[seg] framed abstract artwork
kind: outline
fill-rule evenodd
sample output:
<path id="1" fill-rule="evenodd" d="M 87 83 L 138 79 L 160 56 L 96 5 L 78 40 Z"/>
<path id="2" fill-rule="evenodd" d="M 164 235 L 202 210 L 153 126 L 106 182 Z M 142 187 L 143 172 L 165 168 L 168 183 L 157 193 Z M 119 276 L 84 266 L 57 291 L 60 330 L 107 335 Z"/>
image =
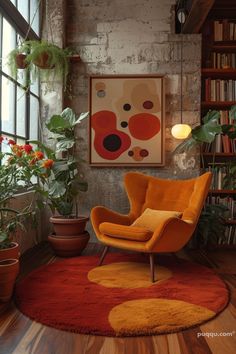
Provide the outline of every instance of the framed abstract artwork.
<path id="1" fill-rule="evenodd" d="M 155 75 L 149 76 L 143 76 L 90 76 L 90 83 L 90 164 L 94 166 L 164 166 L 164 77 Z"/>

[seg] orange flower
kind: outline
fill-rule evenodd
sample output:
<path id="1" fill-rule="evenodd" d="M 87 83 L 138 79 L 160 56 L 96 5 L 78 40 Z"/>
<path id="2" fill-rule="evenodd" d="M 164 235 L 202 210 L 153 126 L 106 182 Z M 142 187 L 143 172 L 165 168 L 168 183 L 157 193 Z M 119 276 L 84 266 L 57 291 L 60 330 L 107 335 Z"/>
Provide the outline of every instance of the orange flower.
<path id="1" fill-rule="evenodd" d="M 50 169 L 52 166 L 54 162 L 52 159 L 48 159 L 43 162 L 42 167 L 47 168 L 45 169 Z"/>
<path id="2" fill-rule="evenodd" d="M 43 152 L 39 151 L 35 151 L 34 155 L 37 160 L 41 160 L 45 157 L 44 156 Z"/>
<path id="3" fill-rule="evenodd" d="M 21 157 L 22 155 L 22 153 L 23 147 L 16 144 L 13 144 L 11 148 L 13 153 L 18 157 Z"/>

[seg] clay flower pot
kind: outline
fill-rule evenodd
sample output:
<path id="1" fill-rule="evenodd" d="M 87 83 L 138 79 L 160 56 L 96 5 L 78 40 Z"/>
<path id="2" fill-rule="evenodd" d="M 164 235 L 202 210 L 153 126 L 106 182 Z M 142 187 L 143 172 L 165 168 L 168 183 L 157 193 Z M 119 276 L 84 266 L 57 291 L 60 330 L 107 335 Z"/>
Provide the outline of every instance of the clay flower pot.
<path id="1" fill-rule="evenodd" d="M 41 69 L 52 69 L 56 66 L 53 65 L 50 65 L 50 63 L 48 63 L 49 57 L 48 53 L 46 52 L 47 51 L 43 52 L 39 55 L 38 55 L 37 59 L 35 59 L 32 61 L 34 65 L 35 65 Z"/>
<path id="2" fill-rule="evenodd" d="M 29 64 L 25 61 L 26 57 L 26 54 L 21 53 L 17 53 L 19 54 L 16 54 L 15 60 L 17 68 L 20 69 L 25 69 L 28 65 Z"/>
<path id="3" fill-rule="evenodd" d="M 80 255 L 86 246 L 89 240 L 90 236 L 88 232 L 84 230 L 84 232 L 76 236 L 58 236 L 54 234 L 48 236 L 48 239 L 55 252 L 57 256 L 64 257 L 72 257 Z"/>
<path id="4" fill-rule="evenodd" d="M 3 261 L 7 259 L 19 259 L 19 247 L 18 243 L 14 242 L 11 243 L 12 246 L 8 248 L 2 249 L 0 249 L 0 261 Z"/>
<path id="5" fill-rule="evenodd" d="M 68 236 L 77 235 L 83 233 L 85 229 L 86 224 L 89 219 L 88 217 L 83 217 L 83 216 L 76 218 L 64 218 L 60 216 L 52 216 L 54 217 L 50 217 L 50 221 L 53 225 L 54 231 L 56 235 L 64 236 Z"/>
<path id="6" fill-rule="evenodd" d="M 85 229 L 86 224 L 89 219 L 88 217 L 68 218 L 64 218 L 60 216 L 55 216 L 50 218 L 50 221 L 53 225 L 54 230 L 54 234 L 48 236 L 48 239 L 56 254 L 57 255 L 63 257 L 71 257 L 75 256 L 80 255 L 86 246 L 89 240 L 90 236 L 88 232 Z"/>
<path id="7" fill-rule="evenodd" d="M 17 276 L 19 272 L 19 260 L 17 259 L 6 259 L 0 261 L 0 301 L 5 302 L 9 301 L 12 295 L 15 282 Z"/>

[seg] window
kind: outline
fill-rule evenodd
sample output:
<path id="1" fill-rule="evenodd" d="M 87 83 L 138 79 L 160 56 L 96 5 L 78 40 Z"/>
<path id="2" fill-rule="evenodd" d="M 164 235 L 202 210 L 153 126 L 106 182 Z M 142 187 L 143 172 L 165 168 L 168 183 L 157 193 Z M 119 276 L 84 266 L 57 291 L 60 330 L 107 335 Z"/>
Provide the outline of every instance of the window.
<path id="1" fill-rule="evenodd" d="M 38 139 L 38 124 L 40 111 L 39 108 L 39 85 L 35 83 L 31 85 L 28 91 L 24 85 L 26 81 L 27 70 L 18 70 L 18 75 L 17 79 L 12 78 L 7 63 L 7 57 L 10 51 L 14 49 L 20 41 L 28 35 L 28 39 L 39 39 L 38 35 L 39 31 L 39 0 L 1 0 L 0 5 L 0 55 L 1 59 L 0 72 L 0 134 L 9 138 L 13 139 L 19 144 L 24 144 L 27 140 Z M 2 144 L 2 149 L 8 148 Z M 29 26 L 31 26 L 31 30 L 29 32 Z"/>

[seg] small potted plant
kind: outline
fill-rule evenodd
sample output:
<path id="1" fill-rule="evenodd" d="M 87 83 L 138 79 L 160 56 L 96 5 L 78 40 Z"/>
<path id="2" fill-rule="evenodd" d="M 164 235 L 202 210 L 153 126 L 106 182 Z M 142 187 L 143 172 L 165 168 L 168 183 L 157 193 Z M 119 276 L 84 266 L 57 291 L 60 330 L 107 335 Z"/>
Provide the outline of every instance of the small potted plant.
<path id="1" fill-rule="evenodd" d="M 55 146 L 55 152 L 51 152 L 47 149 L 50 158 L 55 159 L 52 169 L 52 173 L 49 179 L 43 181 L 41 188 L 41 192 L 44 197 L 46 196 L 45 204 L 51 208 L 53 215 L 50 219 L 54 229 L 54 234 L 49 235 L 49 240 L 58 256 L 74 256 L 80 254 L 86 245 L 89 239 L 89 234 L 85 229 L 86 223 L 90 218 L 79 215 L 78 206 L 78 196 L 81 191 L 87 191 L 87 183 L 81 175 L 78 168 L 80 160 L 76 156 L 75 151 L 76 145 L 75 126 L 88 116 L 88 113 L 82 113 L 78 118 L 70 108 L 66 108 L 60 115 L 53 115 L 46 125 L 48 129 L 52 134 L 52 139 Z"/>
<path id="2" fill-rule="evenodd" d="M 15 49 L 9 53 L 8 58 L 8 65 L 13 76 L 13 77 L 17 77 L 18 68 L 23 69 L 27 67 L 31 73 L 31 78 L 33 81 L 39 76 L 43 80 L 47 82 L 52 81 L 56 79 L 61 79 L 63 82 L 65 88 L 69 67 L 68 49 L 63 49 L 54 44 L 48 42 L 44 40 L 39 41 L 33 40 L 29 41 L 25 41 L 21 44 Z"/>

